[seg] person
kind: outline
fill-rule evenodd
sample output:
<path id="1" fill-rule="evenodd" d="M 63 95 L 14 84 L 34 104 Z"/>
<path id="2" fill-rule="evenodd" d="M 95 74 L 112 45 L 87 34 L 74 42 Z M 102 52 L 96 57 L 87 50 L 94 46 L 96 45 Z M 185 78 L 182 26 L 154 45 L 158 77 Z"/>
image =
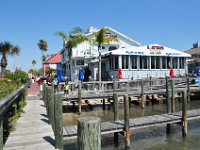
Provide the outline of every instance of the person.
<path id="1" fill-rule="evenodd" d="M 53 81 L 54 89 L 54 93 L 57 93 L 58 91 L 58 82 L 57 75 L 55 75 Z"/>
<path id="2" fill-rule="evenodd" d="M 67 80 L 64 85 L 64 94 L 65 98 L 68 98 L 69 90 L 69 85 Z"/>

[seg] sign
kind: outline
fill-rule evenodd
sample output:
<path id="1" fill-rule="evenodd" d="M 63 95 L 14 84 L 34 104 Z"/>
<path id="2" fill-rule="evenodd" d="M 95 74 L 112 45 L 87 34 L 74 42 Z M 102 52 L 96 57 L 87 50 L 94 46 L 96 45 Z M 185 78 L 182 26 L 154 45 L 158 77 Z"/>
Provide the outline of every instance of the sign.
<path id="1" fill-rule="evenodd" d="M 117 35 L 112 35 L 111 33 L 107 32 L 104 34 L 104 37 L 112 37 L 117 38 Z"/>
<path id="2" fill-rule="evenodd" d="M 154 50 L 164 50 L 164 47 L 162 46 L 155 46 L 151 45 L 153 46 L 147 45 L 147 49 Z"/>
<path id="3" fill-rule="evenodd" d="M 130 54 L 128 55 L 132 54 L 135 55 L 133 54 L 138 55 L 144 55 L 144 52 L 139 52 L 141 51 L 137 52 L 139 51 L 126 51 L 124 52 Z"/>

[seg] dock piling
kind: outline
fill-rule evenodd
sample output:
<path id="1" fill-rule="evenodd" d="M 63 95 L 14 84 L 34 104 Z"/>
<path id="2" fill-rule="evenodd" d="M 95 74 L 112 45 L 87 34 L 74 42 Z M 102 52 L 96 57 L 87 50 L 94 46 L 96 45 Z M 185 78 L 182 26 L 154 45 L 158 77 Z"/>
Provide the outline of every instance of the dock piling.
<path id="1" fill-rule="evenodd" d="M 187 116 L 187 98 L 186 91 L 182 91 L 182 136 L 185 137 L 187 136 L 187 129 L 188 125 Z"/>
<path id="2" fill-rule="evenodd" d="M 143 110 L 145 106 L 144 105 L 144 82 L 145 81 L 141 80 L 141 107 Z"/>
<path id="3" fill-rule="evenodd" d="M 61 150 L 63 149 L 63 103 L 61 97 L 62 99 L 62 95 L 57 93 L 54 95 L 55 101 L 55 119 L 54 117 L 55 121 L 55 148 Z"/>
<path id="4" fill-rule="evenodd" d="M 0 113 L 0 150 L 3 150 L 3 117 Z"/>
<path id="5" fill-rule="evenodd" d="M 118 105 L 118 94 L 117 93 L 113 93 L 114 108 L 114 121 L 115 121 L 119 120 L 119 116 Z M 115 132 L 114 135 L 114 144 L 116 145 L 120 144 L 118 142 L 118 132 Z"/>
<path id="6" fill-rule="evenodd" d="M 123 110 L 125 110 L 124 115 L 124 125 L 125 139 L 125 148 L 129 148 L 130 146 L 130 140 L 131 134 L 129 126 L 129 105 L 128 98 L 128 94 L 125 95 L 124 105 L 125 109 Z"/>
<path id="7" fill-rule="evenodd" d="M 78 86 L 78 112 L 80 115 L 82 110 L 81 109 L 82 106 L 80 105 L 82 105 L 81 96 L 81 81 L 79 79 Z"/>
<path id="8" fill-rule="evenodd" d="M 190 103 L 190 84 L 189 77 L 190 76 L 186 75 L 186 79 L 187 89 L 187 102 Z"/>
<path id="9" fill-rule="evenodd" d="M 78 150 L 101 150 L 101 119 L 98 117 L 82 117 L 78 119 Z"/>
<path id="10" fill-rule="evenodd" d="M 166 77 L 166 101 L 167 109 L 167 113 L 170 113 L 171 111 L 171 102 L 170 98 L 169 85 L 168 77 Z M 169 134 L 170 132 L 170 124 L 167 124 L 166 129 L 166 134 Z"/>
<path id="11" fill-rule="evenodd" d="M 170 112 L 175 112 L 175 91 L 174 86 L 175 84 L 173 79 L 170 80 L 171 85 L 170 83 L 171 87 L 171 107 L 172 111 Z"/>

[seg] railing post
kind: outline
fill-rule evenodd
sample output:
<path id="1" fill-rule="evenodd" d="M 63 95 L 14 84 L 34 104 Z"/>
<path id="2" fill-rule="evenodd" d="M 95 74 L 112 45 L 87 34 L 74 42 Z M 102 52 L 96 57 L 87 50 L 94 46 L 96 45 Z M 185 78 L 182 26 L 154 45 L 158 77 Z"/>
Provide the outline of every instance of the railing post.
<path id="1" fill-rule="evenodd" d="M 63 103 L 61 97 L 62 99 L 62 94 L 57 93 L 54 95 L 55 101 L 54 100 L 55 104 L 55 119 L 54 117 L 55 121 L 55 148 L 61 150 L 63 149 Z"/>
<path id="2" fill-rule="evenodd" d="M 0 116 L 0 150 L 3 150 L 3 117 L 1 113 Z"/>
<path id="3" fill-rule="evenodd" d="M 188 124 L 187 117 L 187 98 L 186 91 L 182 91 L 182 136 L 185 137 L 187 136 L 187 128 Z"/>
<path id="4" fill-rule="evenodd" d="M 124 124 L 125 138 L 125 148 L 129 148 L 130 146 L 130 140 L 131 134 L 129 126 L 129 105 L 128 98 L 128 94 L 126 94 L 125 97 L 124 101 L 124 105 L 125 109 L 123 110 L 125 110 L 124 115 Z"/>
<path id="5" fill-rule="evenodd" d="M 141 108 L 144 109 L 144 82 L 145 81 L 141 80 Z"/>
<path id="6" fill-rule="evenodd" d="M 81 99 L 81 81 L 79 79 L 78 84 L 78 112 L 80 115 L 82 110 L 81 109 L 82 102 Z"/>
<path id="7" fill-rule="evenodd" d="M 186 79 L 187 87 L 187 102 L 190 103 L 190 84 L 189 77 L 190 76 L 186 75 Z"/>
<path id="8" fill-rule="evenodd" d="M 115 121 L 119 120 L 119 116 L 118 105 L 118 94 L 117 93 L 113 93 L 114 108 L 114 121 Z M 115 132 L 114 135 L 114 144 L 117 145 L 118 145 L 118 132 Z"/>
<path id="9" fill-rule="evenodd" d="M 174 80 L 172 79 L 170 80 L 171 86 L 171 104 L 172 112 L 175 112 L 175 92 L 174 87 L 175 83 L 174 85 Z"/>
<path id="10" fill-rule="evenodd" d="M 170 95 L 169 88 L 168 77 L 166 77 L 166 99 L 167 109 L 167 113 L 170 113 L 171 111 L 171 104 Z M 170 124 L 167 124 L 166 131 L 167 134 L 171 133 L 170 132 Z"/>
<path id="11" fill-rule="evenodd" d="M 82 117 L 78 119 L 78 150 L 101 150 L 101 119 L 98 117 Z"/>

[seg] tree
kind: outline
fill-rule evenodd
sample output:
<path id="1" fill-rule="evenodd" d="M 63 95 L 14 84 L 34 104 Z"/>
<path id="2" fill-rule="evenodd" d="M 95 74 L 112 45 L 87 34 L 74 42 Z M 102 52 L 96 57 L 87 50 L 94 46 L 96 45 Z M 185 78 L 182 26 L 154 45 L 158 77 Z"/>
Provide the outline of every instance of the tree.
<path id="1" fill-rule="evenodd" d="M 36 60 L 32 60 L 33 70 L 34 68 L 35 63 L 36 65 Z"/>
<path id="2" fill-rule="evenodd" d="M 45 73 L 49 76 L 51 76 L 53 72 L 53 69 L 49 67 L 47 67 Z"/>
<path id="3" fill-rule="evenodd" d="M 7 55 L 12 55 L 10 56 L 18 55 L 20 52 L 20 48 L 16 45 L 17 46 L 13 46 L 10 42 L 5 41 L 7 42 L 1 42 L 0 45 L 0 54 L 2 55 L 1 62 L 1 76 L 4 77 L 5 75 L 5 71 L 8 64 L 7 59 L 7 57 L 6 59 Z"/>
<path id="4" fill-rule="evenodd" d="M 63 46 L 64 48 L 67 42 L 68 38 L 68 37 L 64 32 L 58 31 L 60 32 L 57 32 L 54 34 L 60 36 L 63 40 Z"/>
<path id="5" fill-rule="evenodd" d="M 44 58 L 44 52 L 46 52 L 48 48 L 48 45 L 46 41 L 41 39 L 40 39 L 38 43 L 38 45 L 39 47 L 42 52 L 42 59 L 41 57 L 42 61 L 42 74 L 44 77 L 44 70 L 43 66 Z"/>
<path id="6" fill-rule="evenodd" d="M 98 78 L 100 82 L 101 80 L 101 49 L 102 45 L 106 43 L 110 43 L 112 41 L 118 41 L 117 37 L 113 36 L 106 36 L 106 33 L 108 29 L 106 28 L 102 28 L 101 30 L 96 33 L 96 37 L 95 42 L 97 43 L 99 55 L 99 63 L 98 74 Z"/>

